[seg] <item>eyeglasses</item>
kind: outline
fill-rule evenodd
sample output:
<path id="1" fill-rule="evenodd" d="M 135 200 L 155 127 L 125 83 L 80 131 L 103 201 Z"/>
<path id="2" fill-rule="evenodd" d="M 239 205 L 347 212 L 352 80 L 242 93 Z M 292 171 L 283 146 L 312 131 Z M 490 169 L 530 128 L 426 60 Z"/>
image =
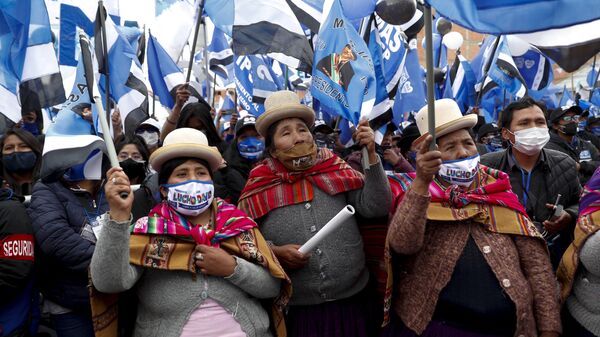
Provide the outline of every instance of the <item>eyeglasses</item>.
<path id="1" fill-rule="evenodd" d="M 578 122 L 580 118 L 578 115 L 573 115 L 575 116 L 563 116 L 561 119 L 566 122 Z"/>

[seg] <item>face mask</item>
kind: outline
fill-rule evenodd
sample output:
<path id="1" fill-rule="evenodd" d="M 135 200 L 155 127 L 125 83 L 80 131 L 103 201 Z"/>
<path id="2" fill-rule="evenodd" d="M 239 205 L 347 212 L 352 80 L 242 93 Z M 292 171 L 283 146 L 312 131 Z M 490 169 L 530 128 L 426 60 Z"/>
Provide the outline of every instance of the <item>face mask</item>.
<path id="1" fill-rule="evenodd" d="M 535 127 L 531 128 L 517 131 L 513 133 L 515 137 L 515 142 L 513 146 L 516 150 L 527 155 L 533 155 L 538 154 L 541 150 L 550 140 L 550 136 L 547 128 L 539 128 Z"/>
<path id="2" fill-rule="evenodd" d="M 443 162 L 440 168 L 439 174 L 441 178 L 451 184 L 465 187 L 469 187 L 477 175 L 480 158 L 479 154 L 467 158 Z"/>
<path id="3" fill-rule="evenodd" d="M 5 169 L 9 172 L 23 172 L 31 170 L 34 168 L 37 158 L 36 154 L 32 151 L 25 152 L 15 152 L 2 156 L 2 161 Z"/>
<path id="4" fill-rule="evenodd" d="M 590 129 L 592 130 L 591 131 L 594 135 L 599 136 L 600 136 L 600 127 L 594 127 Z"/>
<path id="5" fill-rule="evenodd" d="M 214 196 L 214 186 L 212 181 L 189 180 L 178 184 L 166 184 L 161 186 L 168 189 L 168 193 L 167 198 L 169 205 L 179 213 L 183 215 L 196 216 L 204 212 L 211 206 Z"/>
<path id="6" fill-rule="evenodd" d="M 249 137 L 238 143 L 237 147 L 239 152 L 242 157 L 246 159 L 251 161 L 255 161 L 259 159 L 264 151 L 265 145 L 263 141 L 255 137 Z"/>
<path id="7" fill-rule="evenodd" d="M 495 137 L 494 137 L 486 144 L 486 148 L 488 152 L 494 152 L 499 151 L 503 149 L 501 137 L 497 136 Z"/>
<path id="8" fill-rule="evenodd" d="M 573 136 L 577 134 L 577 124 L 575 123 L 570 123 L 560 127 L 560 129 L 565 135 L 569 136 Z"/>
<path id="9" fill-rule="evenodd" d="M 287 150 L 283 151 L 277 151 L 272 155 L 275 157 L 289 170 L 294 171 L 301 171 L 306 170 L 310 168 L 315 164 L 316 160 L 317 148 L 315 142 L 309 143 L 302 143 L 295 145 Z"/>
<path id="10" fill-rule="evenodd" d="M 136 161 L 130 158 L 119 162 L 120 166 L 122 167 L 124 172 L 130 180 L 137 178 L 144 179 L 146 174 L 145 169 L 145 161 Z"/>
<path id="11" fill-rule="evenodd" d="M 158 133 L 145 130 L 137 134 L 139 136 L 143 138 L 146 143 L 147 147 L 152 147 L 158 145 Z"/>
<path id="12" fill-rule="evenodd" d="M 36 136 L 40 134 L 39 129 L 36 123 L 34 122 L 23 122 L 21 128 L 22 129 L 29 132 L 33 135 Z"/>

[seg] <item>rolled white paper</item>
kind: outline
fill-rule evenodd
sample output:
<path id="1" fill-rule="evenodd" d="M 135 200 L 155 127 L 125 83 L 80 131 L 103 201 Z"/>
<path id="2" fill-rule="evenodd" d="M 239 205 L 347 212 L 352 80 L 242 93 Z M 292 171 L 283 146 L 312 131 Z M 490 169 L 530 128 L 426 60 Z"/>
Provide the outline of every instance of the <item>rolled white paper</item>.
<path id="1" fill-rule="evenodd" d="M 347 220 L 355 214 L 355 210 L 352 205 L 347 205 L 336 215 L 319 231 L 303 245 L 298 249 L 301 253 L 305 254 L 313 250 L 323 241 L 325 237 L 331 234 Z"/>

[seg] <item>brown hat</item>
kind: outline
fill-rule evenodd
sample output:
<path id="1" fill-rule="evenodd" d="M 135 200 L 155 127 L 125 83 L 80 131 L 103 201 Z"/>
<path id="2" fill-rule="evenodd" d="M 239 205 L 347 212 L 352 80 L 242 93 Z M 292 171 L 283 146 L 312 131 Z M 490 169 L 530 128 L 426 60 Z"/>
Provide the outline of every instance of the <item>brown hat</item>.
<path id="1" fill-rule="evenodd" d="M 280 120 L 291 118 L 299 118 L 303 120 L 310 129 L 313 126 L 315 118 L 315 112 L 309 107 L 300 103 L 300 100 L 296 93 L 291 91 L 283 90 L 270 95 L 265 101 L 265 107 L 266 111 L 256 120 L 256 127 L 257 131 L 261 136 L 266 137 L 269 127 Z"/>

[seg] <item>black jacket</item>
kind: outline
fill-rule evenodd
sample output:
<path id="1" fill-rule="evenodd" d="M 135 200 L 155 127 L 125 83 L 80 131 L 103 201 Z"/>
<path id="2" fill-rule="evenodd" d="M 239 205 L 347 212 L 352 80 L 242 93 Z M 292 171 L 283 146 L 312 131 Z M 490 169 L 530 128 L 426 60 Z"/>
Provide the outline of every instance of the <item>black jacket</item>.
<path id="1" fill-rule="evenodd" d="M 28 250 L 16 250 L 11 248 L 16 244 L 22 247 L 29 244 L 33 245 L 33 229 L 25 208 L 21 201 L 14 196 L 12 191 L 8 189 L 0 189 L 0 300 L 0 304 L 8 300 L 19 293 L 26 285 L 28 280 L 32 275 L 34 262 L 33 257 L 28 254 Z"/>
<path id="2" fill-rule="evenodd" d="M 244 188 L 250 173 L 254 165 L 253 163 L 240 156 L 235 139 L 228 147 L 223 156 L 227 163 L 227 167 L 223 168 L 216 172 L 214 177 L 215 185 L 215 194 L 233 205 L 237 204 L 242 190 Z"/>
<path id="3" fill-rule="evenodd" d="M 582 188 L 578 178 L 575 161 L 568 156 L 560 152 L 542 148 L 542 156 L 539 163 L 532 172 L 536 178 L 531 183 L 529 197 L 525 207 L 529 216 L 539 227 L 543 221 L 551 217 L 552 211 L 544 204 L 555 204 L 557 194 L 561 194 L 561 204 L 566 212 L 570 214 L 573 220 L 572 224 L 561 232 L 559 240 L 551 249 L 552 266 L 557 267 L 562 255 L 572 240 L 572 235 L 578 214 L 580 196 Z M 519 197 L 520 203 L 524 203 L 523 175 L 517 166 L 511 166 L 512 159 L 509 158 L 511 147 L 505 150 L 497 152 L 489 153 L 481 157 L 482 164 L 505 172 L 509 175 L 513 192 Z"/>
<path id="4" fill-rule="evenodd" d="M 28 213 L 31 219 L 35 235 L 36 247 L 40 249 L 36 253 L 36 263 L 39 267 L 40 273 L 40 287 L 45 297 L 62 306 L 75 310 L 89 310 L 88 277 L 88 269 L 95 247 L 95 243 L 82 237 L 82 228 L 89 222 L 88 215 L 103 215 L 109 208 L 103 193 L 103 188 L 100 188 L 99 196 L 96 201 L 86 192 L 74 192 L 58 182 L 47 184 L 38 181 L 34 188 Z M 93 205 L 98 206 L 92 211 Z"/>
<path id="5" fill-rule="evenodd" d="M 559 151 L 568 155 L 580 165 L 579 174 L 580 182 L 582 186 L 586 184 L 600 164 L 600 154 L 594 145 L 591 142 L 575 137 L 573 146 L 559 136 L 556 132 L 550 132 L 550 140 L 545 148 Z"/>

